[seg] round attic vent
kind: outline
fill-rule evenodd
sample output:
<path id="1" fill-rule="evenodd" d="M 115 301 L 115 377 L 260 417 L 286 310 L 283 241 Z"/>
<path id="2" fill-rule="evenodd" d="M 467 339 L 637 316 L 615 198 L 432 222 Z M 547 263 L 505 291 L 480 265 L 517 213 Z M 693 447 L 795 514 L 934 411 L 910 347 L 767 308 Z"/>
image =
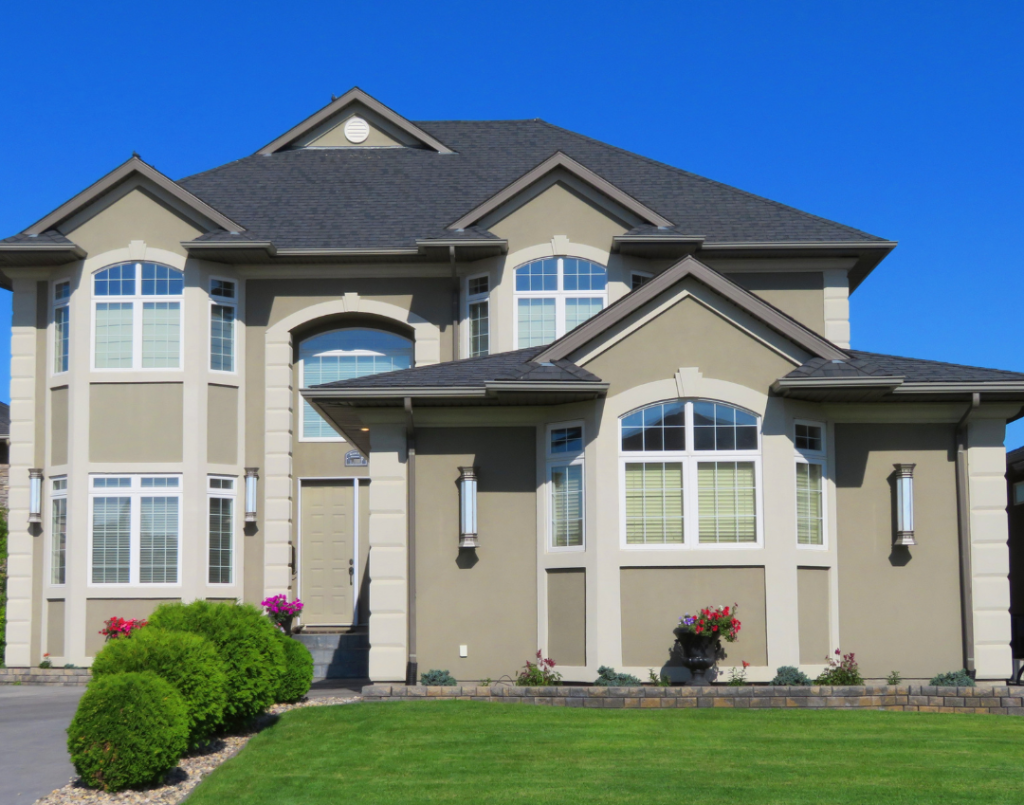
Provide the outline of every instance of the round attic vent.
<path id="1" fill-rule="evenodd" d="M 360 117 L 354 116 L 347 121 L 344 126 L 344 133 L 347 139 L 354 144 L 358 144 L 363 142 L 368 138 L 370 129 L 368 123 Z"/>

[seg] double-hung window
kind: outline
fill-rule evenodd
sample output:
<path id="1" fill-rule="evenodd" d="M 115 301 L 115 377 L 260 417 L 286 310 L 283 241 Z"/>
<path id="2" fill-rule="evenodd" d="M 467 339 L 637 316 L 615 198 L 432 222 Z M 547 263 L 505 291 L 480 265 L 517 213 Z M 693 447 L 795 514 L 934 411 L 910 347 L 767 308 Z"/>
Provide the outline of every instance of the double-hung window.
<path id="1" fill-rule="evenodd" d="M 183 272 L 160 264 L 134 262 L 111 266 L 95 273 L 93 279 L 94 329 L 94 369 L 181 369 L 183 327 L 182 323 Z"/>
<path id="2" fill-rule="evenodd" d="M 181 476 L 95 475 L 90 478 L 90 584 L 97 585 L 175 585 L 180 583 L 181 551 Z"/>
<path id="3" fill-rule="evenodd" d="M 467 279 L 467 318 L 469 327 L 468 342 L 469 348 L 468 353 L 470 357 L 477 357 L 489 355 L 489 275 L 474 276 Z"/>
<path id="4" fill-rule="evenodd" d="M 52 478 L 51 495 L 51 539 L 50 562 L 50 584 L 55 585 L 64 585 L 66 581 L 67 516 L 67 477 Z"/>
<path id="5" fill-rule="evenodd" d="M 62 281 L 54 284 L 53 304 L 54 338 L 53 361 L 53 374 L 67 372 L 69 367 L 70 326 L 69 308 L 71 288 L 69 281 Z"/>
<path id="6" fill-rule="evenodd" d="M 719 402 L 703 400 L 673 400 L 652 404 L 623 416 L 620 421 L 620 444 L 622 491 L 622 537 L 626 547 L 665 547 L 756 546 L 760 544 L 760 420 L 754 413 Z"/>
<path id="7" fill-rule="evenodd" d="M 825 426 L 821 423 L 798 421 L 794 424 L 797 542 L 800 547 L 825 548 L 826 519 L 825 515 L 826 469 Z"/>
<path id="8" fill-rule="evenodd" d="M 553 341 L 600 312 L 607 305 L 607 270 L 602 266 L 584 259 L 566 257 L 553 257 L 530 262 L 515 269 L 516 341 L 518 348 L 544 345 Z"/>
<path id="9" fill-rule="evenodd" d="M 550 550 L 583 549 L 585 544 L 584 461 L 583 423 L 560 423 L 547 428 L 547 472 L 549 520 L 548 546 Z"/>
<path id="10" fill-rule="evenodd" d="M 232 584 L 234 579 L 234 551 L 235 495 L 236 479 L 222 476 L 209 476 L 208 481 L 208 584 Z"/>
<path id="11" fill-rule="evenodd" d="M 236 372 L 235 330 L 237 286 L 234 281 L 213 278 L 210 282 L 210 370 L 222 372 Z"/>

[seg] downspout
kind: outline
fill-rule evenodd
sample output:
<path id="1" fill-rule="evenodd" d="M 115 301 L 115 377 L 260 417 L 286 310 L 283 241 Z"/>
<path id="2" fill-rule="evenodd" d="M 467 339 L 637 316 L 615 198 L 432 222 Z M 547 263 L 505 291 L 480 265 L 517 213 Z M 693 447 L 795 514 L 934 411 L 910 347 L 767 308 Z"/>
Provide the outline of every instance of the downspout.
<path id="1" fill-rule="evenodd" d="M 967 426 L 971 416 L 980 404 L 980 393 L 974 392 L 970 403 L 956 427 L 955 436 L 956 451 L 955 455 L 956 487 L 958 518 L 961 588 L 961 608 L 964 667 L 973 679 L 975 672 L 972 575 L 969 480 L 967 462 Z"/>
<path id="2" fill-rule="evenodd" d="M 408 656 L 406 678 L 406 685 L 418 685 L 416 599 L 416 543 L 415 492 L 416 448 L 412 398 L 404 397 L 404 406 L 406 417 L 407 469 L 407 577 L 408 603 L 407 634 Z"/>
<path id="3" fill-rule="evenodd" d="M 454 245 L 449 245 L 449 251 L 452 273 L 452 360 L 458 360 L 460 351 L 459 327 L 460 317 L 460 293 L 459 280 L 457 275 L 456 260 L 456 251 Z"/>

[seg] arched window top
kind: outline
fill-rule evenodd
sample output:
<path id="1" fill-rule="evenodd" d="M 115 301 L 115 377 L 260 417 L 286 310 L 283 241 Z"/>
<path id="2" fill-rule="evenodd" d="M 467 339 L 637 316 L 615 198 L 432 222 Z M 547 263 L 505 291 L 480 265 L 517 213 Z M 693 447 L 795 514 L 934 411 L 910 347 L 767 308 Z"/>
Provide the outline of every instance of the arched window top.
<path id="1" fill-rule="evenodd" d="M 607 269 L 599 264 L 581 258 L 561 257 L 554 257 L 531 261 L 515 269 L 516 285 L 516 292 L 553 292 L 558 291 L 583 292 L 604 292 L 607 285 Z"/>
<path id="2" fill-rule="evenodd" d="M 759 447 L 760 418 L 751 412 L 720 402 L 705 400 L 673 400 L 649 405 L 621 416 L 621 448 L 623 452 L 756 452 Z"/>
<path id="3" fill-rule="evenodd" d="M 513 323 L 515 343 L 521 348 L 547 344 L 578 326 L 604 309 L 607 301 L 607 271 L 605 267 L 584 259 L 569 257 L 553 257 L 533 261 L 515 268 L 515 301 L 516 309 Z"/>
<path id="4" fill-rule="evenodd" d="M 354 354 L 383 356 L 405 354 L 411 358 L 413 346 L 412 340 L 390 332 L 366 328 L 345 328 L 322 333 L 306 339 L 300 344 L 300 357 L 328 354 Z"/>
<path id="5" fill-rule="evenodd" d="M 184 273 L 164 265 L 148 262 L 129 262 L 108 267 L 94 273 L 94 296 L 179 296 L 183 293 Z"/>

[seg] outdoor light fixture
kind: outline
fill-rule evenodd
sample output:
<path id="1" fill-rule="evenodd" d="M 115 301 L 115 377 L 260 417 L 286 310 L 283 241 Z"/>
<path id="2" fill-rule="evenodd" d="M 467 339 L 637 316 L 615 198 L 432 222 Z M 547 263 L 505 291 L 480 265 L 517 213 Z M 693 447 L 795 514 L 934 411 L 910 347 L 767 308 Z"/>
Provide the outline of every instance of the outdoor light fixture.
<path id="1" fill-rule="evenodd" d="M 41 502 L 43 470 L 36 468 L 29 469 L 30 485 L 29 518 L 29 523 L 41 523 Z"/>
<path id="2" fill-rule="evenodd" d="M 475 468 L 471 467 L 459 467 L 460 475 L 459 481 L 460 493 L 460 548 L 478 548 L 477 519 L 477 479 Z"/>
<path id="3" fill-rule="evenodd" d="M 896 472 L 897 516 L 897 531 L 895 544 L 899 546 L 911 546 L 916 544 L 914 537 L 913 494 L 913 472 L 916 465 L 898 463 L 894 465 Z"/>
<path id="4" fill-rule="evenodd" d="M 258 468 L 248 466 L 245 470 L 245 523 L 255 523 L 257 519 L 257 492 Z"/>

